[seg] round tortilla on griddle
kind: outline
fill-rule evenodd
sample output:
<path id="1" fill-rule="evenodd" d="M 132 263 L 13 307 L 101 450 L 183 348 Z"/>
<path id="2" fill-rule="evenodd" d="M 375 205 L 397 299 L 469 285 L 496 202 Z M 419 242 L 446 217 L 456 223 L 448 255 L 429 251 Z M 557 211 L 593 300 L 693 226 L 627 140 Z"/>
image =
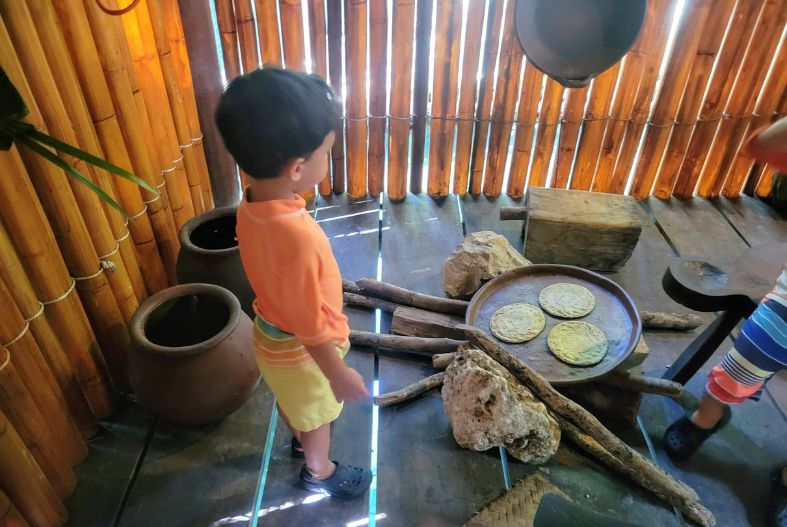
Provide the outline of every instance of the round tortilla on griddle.
<path id="1" fill-rule="evenodd" d="M 536 337 L 545 327 L 545 316 L 539 308 L 530 304 L 518 303 L 504 306 L 498 309 L 492 316 L 490 322 L 490 328 L 494 336 L 507 343 L 520 343 L 528 341 Z"/>
<path id="2" fill-rule="evenodd" d="M 581 321 L 567 321 L 556 325 L 550 332 L 547 339 L 548 346 L 556 357 L 567 364 L 578 366 L 591 366 L 601 361 L 608 352 L 608 342 L 603 332 L 595 326 Z"/>
<path id="3" fill-rule="evenodd" d="M 544 288 L 539 295 L 539 302 L 542 308 L 548 313 L 554 316 L 564 318 L 577 318 L 585 316 L 593 310 L 596 302 L 595 297 L 591 291 L 580 285 L 568 283 L 557 283 Z"/>

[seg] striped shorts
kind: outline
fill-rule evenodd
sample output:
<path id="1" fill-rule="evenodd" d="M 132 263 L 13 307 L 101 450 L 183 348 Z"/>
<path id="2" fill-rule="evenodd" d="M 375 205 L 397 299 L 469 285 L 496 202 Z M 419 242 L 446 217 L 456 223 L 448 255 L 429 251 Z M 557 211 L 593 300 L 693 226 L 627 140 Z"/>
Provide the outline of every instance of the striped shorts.
<path id="1" fill-rule="evenodd" d="M 735 340 L 733 348 L 719 365 L 715 366 L 709 374 L 707 386 L 708 393 L 721 402 L 727 404 L 740 403 L 753 396 L 760 390 L 766 380 L 779 370 L 787 367 L 787 307 L 774 299 L 765 299 L 757 308 L 749 319 L 745 322 L 741 332 Z"/>

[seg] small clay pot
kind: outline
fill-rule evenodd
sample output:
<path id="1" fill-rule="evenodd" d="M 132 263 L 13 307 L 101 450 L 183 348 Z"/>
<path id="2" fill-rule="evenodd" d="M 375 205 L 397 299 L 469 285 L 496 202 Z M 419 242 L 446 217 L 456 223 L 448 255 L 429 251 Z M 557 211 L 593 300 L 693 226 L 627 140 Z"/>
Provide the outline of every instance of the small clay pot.
<path id="1" fill-rule="evenodd" d="M 249 317 L 242 312 L 238 299 L 229 291 L 219 286 L 207 284 L 188 284 L 168 288 L 148 298 L 135 313 L 130 324 L 130 332 L 133 345 L 128 358 L 129 380 L 141 402 L 164 418 L 176 423 L 191 425 L 213 423 L 221 420 L 236 410 L 250 397 L 260 376 L 253 352 L 252 334 L 253 324 Z"/>
<path id="2" fill-rule="evenodd" d="M 245 313 L 254 318 L 253 306 L 255 295 L 247 279 L 241 262 L 236 234 L 236 217 L 237 207 L 224 207 L 215 209 L 196 216 L 183 225 L 179 233 L 180 247 L 176 270 L 178 283 L 206 283 L 218 285 L 227 289 L 237 296 Z"/>

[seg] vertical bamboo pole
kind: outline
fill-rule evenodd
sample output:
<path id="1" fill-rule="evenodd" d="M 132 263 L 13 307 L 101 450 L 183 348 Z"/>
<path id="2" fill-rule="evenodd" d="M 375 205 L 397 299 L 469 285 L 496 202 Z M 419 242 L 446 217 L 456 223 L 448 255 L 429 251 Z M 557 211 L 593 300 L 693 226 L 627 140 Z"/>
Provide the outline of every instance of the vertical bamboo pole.
<path id="1" fill-rule="evenodd" d="M 369 3 L 369 63 L 370 67 L 369 82 L 369 107 L 368 182 L 369 193 L 373 196 L 378 196 L 384 189 L 385 157 L 385 144 L 386 126 L 388 122 L 386 105 L 387 91 L 387 37 L 388 31 L 387 2 L 373 2 Z"/>
<path id="2" fill-rule="evenodd" d="M 126 147 L 107 83 L 104 76 L 98 52 L 93 39 L 84 6 L 80 3 L 69 4 L 62 0 L 56 0 L 55 4 L 63 30 L 70 43 L 71 54 L 94 127 L 101 145 L 109 161 L 130 171 L 134 170 Z M 166 276 L 150 220 L 146 214 L 138 214 L 145 209 L 139 188 L 132 183 L 118 177 L 115 182 L 121 202 L 126 210 L 134 217 L 128 225 L 140 261 L 139 270 L 144 278 L 144 283 L 148 284 L 153 292 L 167 287 Z"/>
<path id="3" fill-rule="evenodd" d="M 67 518 L 67 510 L 44 473 L 4 413 L 0 410 L 0 487 L 10 498 L 33 527 L 50 527 L 63 525 Z"/>
<path id="4" fill-rule="evenodd" d="M 595 175 L 601 144 L 606 128 L 614 90 L 620 68 L 620 61 L 613 66 L 595 78 L 590 89 L 588 106 L 583 122 L 570 188 L 577 190 L 590 190 Z"/>
<path id="5" fill-rule="evenodd" d="M 325 0 L 310 0 L 309 5 L 309 30 L 313 72 L 328 81 L 328 63 L 326 37 L 326 29 Z M 331 180 L 331 172 L 330 166 L 323 180 L 319 183 L 318 188 L 321 195 L 328 196 L 332 193 Z M 337 137 L 334 141 L 336 144 Z"/>
<path id="6" fill-rule="evenodd" d="M 520 197 L 524 194 L 532 152 L 534 132 L 538 114 L 538 108 L 544 82 L 544 75 L 531 64 L 526 63 L 519 100 L 519 109 L 517 117 L 517 125 L 511 169 L 507 192 L 512 197 Z"/>
<path id="7" fill-rule="evenodd" d="M 543 187 L 547 184 L 548 171 L 553 151 L 555 136 L 558 124 L 564 91 L 564 87 L 552 79 L 548 77 L 544 91 L 543 100 L 541 107 L 535 141 L 536 148 L 530 172 L 529 186 Z"/>
<path id="8" fill-rule="evenodd" d="M 675 42 L 662 85 L 651 119 L 646 128 L 644 143 L 635 172 L 631 193 L 636 199 L 644 199 L 650 195 L 664 151 L 693 63 L 711 7 L 711 0 L 697 0 L 691 4 L 689 9 L 680 20 Z M 714 38 L 719 33 L 724 34 L 713 21 L 708 26 L 713 26 L 716 31 L 710 38 Z M 717 6 L 713 13 L 718 13 L 724 10 Z"/>
<path id="9" fill-rule="evenodd" d="M 281 19 L 284 60 L 288 69 L 302 71 L 306 71 L 305 62 L 306 57 L 305 50 L 304 30 L 302 16 L 302 0 L 279 0 L 279 11 Z"/>
<path id="10" fill-rule="evenodd" d="M 656 26 L 652 47 L 648 50 L 646 59 L 630 118 L 626 123 L 621 142 L 620 150 L 610 185 L 609 191 L 620 194 L 624 192 L 630 176 L 635 156 L 640 144 L 641 136 L 650 113 L 651 102 L 655 92 L 655 88 L 671 26 L 677 4 L 677 0 L 670 0 L 662 23 Z"/>
<path id="11" fill-rule="evenodd" d="M 456 150 L 454 174 L 453 192 L 462 196 L 467 193 L 469 182 L 470 157 L 472 150 L 472 141 L 477 85 L 477 79 L 480 60 L 481 41 L 486 3 L 482 1 L 468 3 L 462 70 L 462 78 L 459 93 L 459 105 L 456 128 Z"/>
<path id="12" fill-rule="evenodd" d="M 450 179 L 453 155 L 459 64 L 459 56 L 462 26 L 462 5 L 452 0 L 438 0 L 435 10 L 435 35 L 439 35 L 435 41 L 430 132 L 428 175 L 427 187 L 429 195 L 436 197 L 447 196 L 450 190 Z"/>
<path id="13" fill-rule="evenodd" d="M 347 82 L 347 123 L 347 190 L 350 198 L 355 199 L 365 196 L 367 192 L 367 122 L 368 124 L 366 86 L 367 68 L 366 54 L 367 44 L 367 0 L 345 0 L 345 15 L 348 75 Z"/>
<path id="14" fill-rule="evenodd" d="M 702 34 L 681 101 L 669 140 L 664 151 L 664 158 L 660 166 L 652 194 L 664 200 L 670 197 L 693 128 L 695 124 L 715 60 L 720 48 L 727 27 L 735 17 L 731 16 L 736 0 L 725 0 L 715 3 L 702 30 Z M 733 22 L 730 31 L 738 31 Z"/>
<path id="15" fill-rule="evenodd" d="M 281 65 L 284 63 L 280 39 L 281 38 L 279 26 L 277 0 L 255 0 L 256 4 L 257 21 L 259 33 L 259 41 L 263 64 Z"/>
<path id="16" fill-rule="evenodd" d="M 395 0 L 393 7 L 392 30 L 392 48 L 396 51 L 391 54 L 391 93 L 388 150 L 388 180 L 387 189 L 388 197 L 393 200 L 400 200 L 406 198 L 406 189 L 409 146 L 410 110 L 412 83 L 412 68 L 413 64 L 412 45 L 414 31 L 415 9 L 415 0 Z"/>
<path id="17" fill-rule="evenodd" d="M 125 366 L 126 356 L 130 342 L 124 319 L 97 254 L 97 250 L 104 254 L 114 249 L 115 242 L 97 196 L 83 185 L 77 182 L 27 148 L 22 148 L 21 152 L 52 224 L 57 233 L 62 248 L 99 340 L 115 386 L 120 390 L 128 387 Z M 78 144 L 57 87 L 35 32 L 30 14 L 25 5 L 19 3 L 11 10 L 7 4 L 1 3 L 0 12 L 20 55 L 17 62 L 12 51 L 0 58 L 4 68 L 31 109 L 27 120 L 42 130 L 50 129 L 54 135 L 70 144 Z M 10 228 L 15 237 L 29 235 L 24 229 L 18 230 Z M 84 171 L 85 163 L 74 163 Z"/>
<path id="18" fill-rule="evenodd" d="M 141 93 L 134 89 L 134 73 L 124 60 L 127 51 L 124 37 L 118 33 L 120 21 L 103 13 L 92 0 L 83 0 L 106 79 L 108 83 L 113 104 L 116 110 L 119 123 L 135 173 L 152 186 L 157 187 L 162 194 L 158 197 L 142 189 L 143 202 L 147 207 L 146 211 L 153 229 L 169 284 L 176 284 L 175 269 L 179 245 L 173 214 L 169 204 L 171 200 L 179 200 L 179 193 L 171 194 L 166 192 L 156 150 L 152 142 L 152 133 Z M 162 285 L 158 282 L 149 281 L 148 286 L 155 289 Z"/>
<path id="19" fill-rule="evenodd" d="M 24 518 L 9 497 L 0 488 L 0 525 L 4 525 L 6 527 L 29 527 L 30 525 Z"/>
<path id="20" fill-rule="evenodd" d="M 782 36 L 787 4 L 782 0 L 777 0 L 773 3 L 767 2 L 762 13 L 768 17 L 759 23 L 737 76 L 725 110 L 725 118 L 721 122 L 701 175 L 698 190 L 699 194 L 704 197 L 716 197 L 720 194 L 729 170 L 741 143 L 756 102 L 757 96 L 762 85 L 772 58 Z"/>
<path id="21" fill-rule="evenodd" d="M 12 363 L 10 352 L 4 347 L 0 346 L 0 411 L 4 412 L 50 481 L 60 497 L 65 498 L 71 494 L 76 485 L 76 478 L 68 460 L 63 455 L 48 426 L 47 420 L 40 410 L 15 366 L 16 356 Z"/>
<path id="22" fill-rule="evenodd" d="M 258 38 L 255 27 L 254 15 L 251 0 L 234 0 L 234 5 L 235 25 L 240 48 L 241 62 L 243 72 L 247 73 L 257 69 L 260 65 L 260 59 L 258 51 Z"/>
<path id="23" fill-rule="evenodd" d="M 189 183 L 194 176 L 187 171 L 192 168 L 185 165 L 168 96 L 161 63 L 154 39 L 146 2 L 140 2 L 134 10 L 121 16 L 130 55 L 139 84 L 159 152 L 159 159 L 162 164 L 174 219 L 179 230 L 194 215 L 196 206 L 191 199 L 196 195 L 201 199 L 201 194 Z M 174 199 L 179 194 L 180 200 Z"/>
<path id="24" fill-rule="evenodd" d="M 0 287 L 7 287 L 25 321 L 30 324 L 30 329 L 64 395 L 68 408 L 69 414 L 80 431 L 83 438 L 91 437 L 96 433 L 98 426 L 80 385 L 61 341 L 55 334 L 49 320 L 50 314 L 44 310 L 44 305 L 38 301 L 32 285 L 12 244 L 11 239 L 0 221 Z"/>
<path id="25" fill-rule="evenodd" d="M 425 145 L 428 102 L 429 66 L 430 42 L 432 31 L 432 21 L 434 0 L 418 0 L 416 14 L 414 73 L 413 102 L 412 147 L 410 173 L 410 191 L 416 194 L 422 192 L 423 168 L 425 157 Z"/>
<path id="26" fill-rule="evenodd" d="M 569 89 L 560 123 L 560 135 L 557 154 L 557 158 L 553 188 L 566 189 L 574 159 L 583 112 L 588 95 L 589 87 Z"/>
<path id="27" fill-rule="evenodd" d="M 54 9 L 50 0 L 28 0 L 27 4 L 31 15 L 36 22 L 36 29 L 56 85 L 63 99 L 70 102 L 63 105 L 79 145 L 84 149 L 102 158 L 106 156 L 100 144 L 73 64 Z M 103 214 L 97 219 L 102 223 L 108 222 L 108 229 L 105 236 L 93 235 L 93 242 L 101 260 L 114 267 L 115 271 L 107 275 L 119 307 L 127 325 L 138 307 L 140 299 L 146 298 L 147 291 L 142 279 L 136 253 L 129 237 L 125 218 L 113 208 L 103 203 Z M 115 178 L 105 171 L 90 166 L 93 179 L 109 196 L 117 200 Z M 140 203 L 139 192 L 133 188 L 128 190 L 135 191 Z"/>
<path id="28" fill-rule="evenodd" d="M 505 169 L 517 96 L 519 92 L 520 69 L 522 65 L 523 55 L 519 46 L 516 41 L 513 18 L 513 4 L 510 4 L 504 16 L 503 29 L 503 37 L 500 49 L 498 71 L 489 132 L 489 141 L 484 179 L 484 194 L 489 197 L 498 196 L 502 191 L 505 175 Z"/>
<path id="29" fill-rule="evenodd" d="M 87 446 L 80 436 L 70 418 L 64 396 L 31 331 L 30 326 L 14 303 L 9 290 L 5 286 L 4 281 L 0 280 L 0 342 L 9 352 L 22 381 L 30 391 L 32 399 L 44 417 L 52 440 L 52 447 L 63 461 L 69 466 L 75 465 L 83 460 L 87 454 Z"/>
<path id="30" fill-rule="evenodd" d="M 346 188 L 345 181 L 345 113 L 344 109 L 345 103 L 343 84 L 344 79 L 343 58 L 344 53 L 343 44 L 343 31 L 342 10 L 343 0 L 327 0 L 327 18 L 329 74 L 331 86 L 338 99 L 342 102 L 342 119 L 337 130 L 334 145 L 331 152 L 332 184 L 334 193 L 339 194 L 344 193 Z"/>
<path id="31" fill-rule="evenodd" d="M 195 151 L 200 174 L 203 178 L 200 183 L 203 194 L 203 203 L 207 209 L 212 209 L 214 205 L 211 181 L 206 156 L 202 132 L 198 112 L 190 62 L 178 0 L 161 0 L 168 37 L 173 54 L 178 84 L 183 98 L 189 124 L 192 145 Z M 211 65 L 215 63 L 215 58 L 211 56 L 211 59 L 200 57 L 199 66 L 204 68 L 203 61 Z M 215 41 L 209 37 L 210 42 L 215 46 Z"/>
<path id="32" fill-rule="evenodd" d="M 499 50 L 500 32 L 503 21 L 504 0 L 489 0 L 488 25 L 486 35 L 480 73 L 481 77 L 475 116 L 476 120 L 474 131 L 470 175 L 470 191 L 472 195 L 479 195 L 482 191 L 489 130 L 492 100 L 495 80 L 494 70 Z"/>
<path id="33" fill-rule="evenodd" d="M 732 25 L 725 40 L 701 107 L 699 116 L 688 143 L 672 193 L 679 197 L 691 197 L 694 193 L 720 120 L 753 33 L 765 5 L 764 0 L 739 0 L 732 21 Z"/>
<path id="34" fill-rule="evenodd" d="M 220 39 L 226 79 L 228 82 L 241 74 L 241 66 L 235 14 L 232 0 L 214 0 Z"/>

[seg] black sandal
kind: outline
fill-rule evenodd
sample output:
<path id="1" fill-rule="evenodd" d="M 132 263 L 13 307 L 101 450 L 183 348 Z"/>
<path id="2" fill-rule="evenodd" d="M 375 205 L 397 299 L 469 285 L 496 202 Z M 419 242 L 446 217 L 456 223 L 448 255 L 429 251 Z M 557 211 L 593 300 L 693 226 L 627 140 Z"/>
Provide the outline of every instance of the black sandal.
<path id="1" fill-rule="evenodd" d="M 782 477 L 782 471 L 787 467 L 783 467 L 778 469 L 772 478 L 772 482 L 771 497 L 769 505 L 769 525 L 776 527 L 787 527 L 787 487 L 783 484 Z"/>
<path id="2" fill-rule="evenodd" d="M 371 471 L 360 468 L 341 464 L 334 461 L 336 467 L 333 475 L 323 480 L 320 480 L 314 477 L 305 465 L 301 469 L 300 477 L 307 490 L 322 493 L 335 498 L 344 499 L 351 499 L 359 497 L 363 495 L 369 487 L 372 479 Z"/>
<path id="3" fill-rule="evenodd" d="M 726 407 L 720 420 L 714 428 L 710 429 L 704 429 L 697 426 L 690 420 L 690 414 L 685 415 L 670 425 L 666 430 L 663 437 L 663 445 L 666 452 L 673 461 L 682 461 L 690 457 L 702 444 L 705 440 L 727 424 L 730 419 L 731 413 L 729 407 Z"/>
<path id="4" fill-rule="evenodd" d="M 291 440 L 291 457 L 298 459 L 304 459 L 305 457 L 304 451 L 302 446 L 300 442 L 293 436 Z"/>

